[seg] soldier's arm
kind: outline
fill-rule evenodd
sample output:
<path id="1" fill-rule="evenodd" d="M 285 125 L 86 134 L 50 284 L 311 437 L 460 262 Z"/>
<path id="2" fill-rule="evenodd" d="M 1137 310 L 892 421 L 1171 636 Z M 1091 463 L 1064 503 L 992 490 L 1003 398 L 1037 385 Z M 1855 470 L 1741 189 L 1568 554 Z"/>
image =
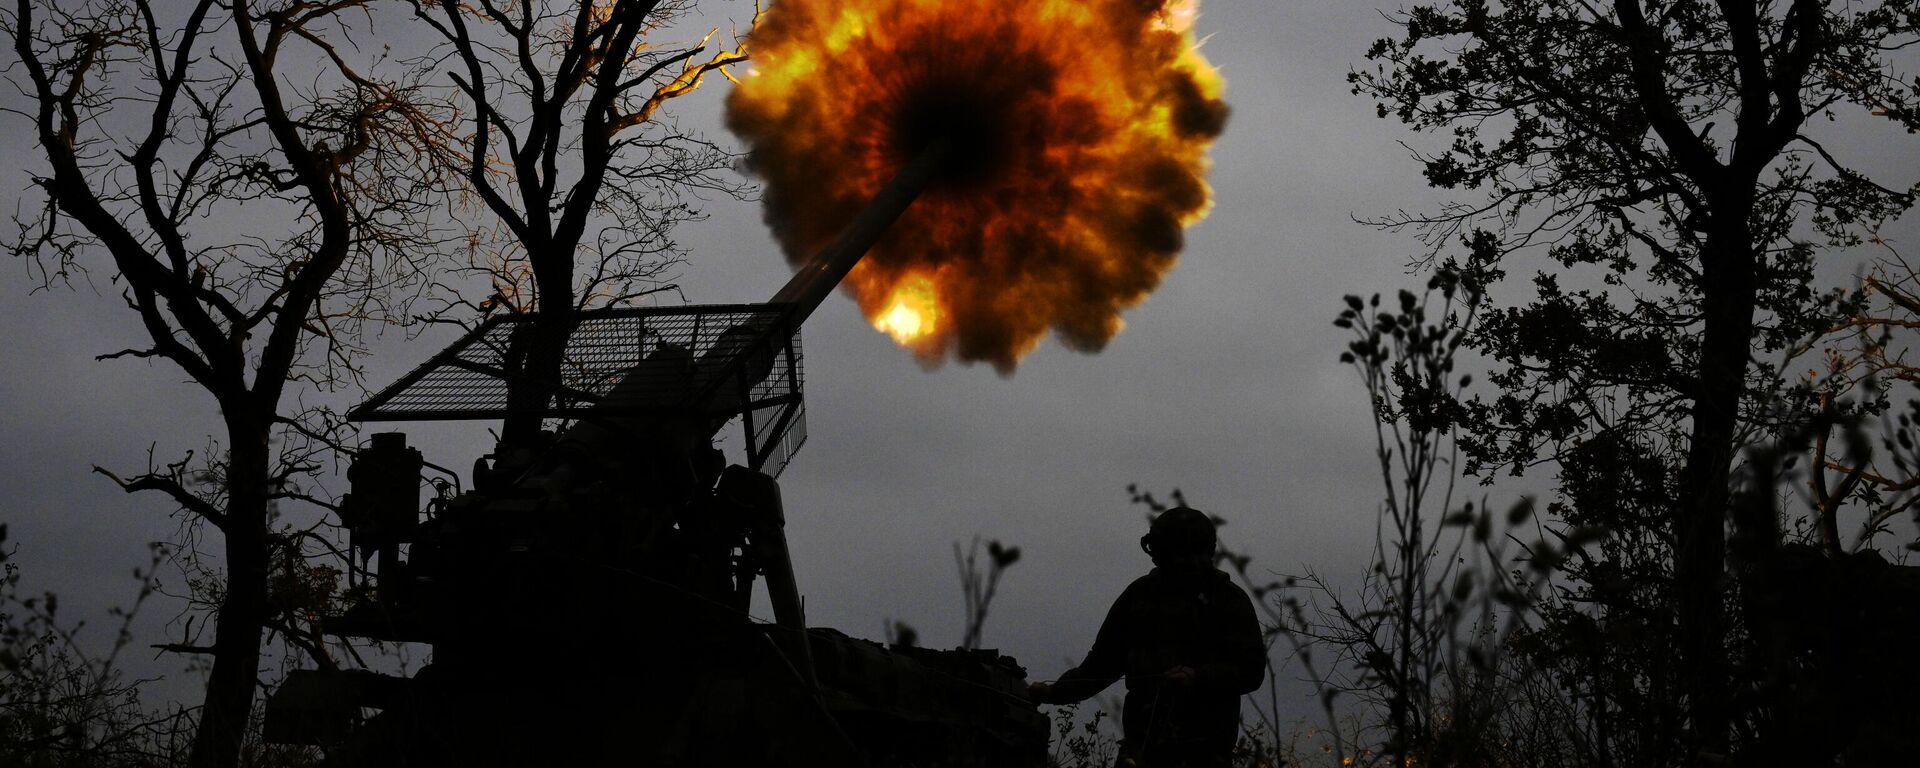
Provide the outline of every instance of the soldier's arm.
<path id="1" fill-rule="evenodd" d="M 1082 701 L 1109 687 L 1125 674 L 1128 641 L 1125 618 L 1136 591 L 1131 585 L 1115 602 L 1097 634 L 1093 646 L 1081 664 L 1065 673 L 1053 684 L 1039 700 L 1043 703 L 1062 704 Z"/>

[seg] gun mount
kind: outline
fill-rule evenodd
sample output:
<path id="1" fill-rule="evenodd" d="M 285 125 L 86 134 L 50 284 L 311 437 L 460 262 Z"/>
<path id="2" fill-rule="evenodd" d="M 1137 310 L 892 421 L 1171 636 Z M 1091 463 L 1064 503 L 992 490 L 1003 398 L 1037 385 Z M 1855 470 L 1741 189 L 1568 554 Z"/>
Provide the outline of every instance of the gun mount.
<path id="1" fill-rule="evenodd" d="M 775 478 L 806 439 L 799 327 L 936 173 L 946 147 L 939 143 L 910 164 L 834 242 L 803 267 L 769 304 L 622 309 L 578 313 L 567 335 L 560 381 L 538 413 L 566 425 L 532 446 L 505 447 L 475 462 L 470 489 L 421 502 L 424 459 L 399 432 L 375 434 L 353 462 L 341 515 L 352 536 L 351 608 L 322 626 L 330 635 L 431 644 L 432 663 L 408 679 L 369 672 L 296 671 L 267 701 L 267 740 L 326 746 L 331 763 L 346 765 L 606 764 L 616 760 L 652 765 L 1040 765 L 1045 759 L 1047 720 L 1023 699 L 1024 669 L 994 652 L 890 647 L 807 626 L 784 535 L 785 516 Z M 359 422 L 505 417 L 532 318 L 502 315 L 488 320 L 350 413 Z M 743 462 L 729 467 L 715 440 L 733 422 L 741 424 Z M 763 579 L 774 622 L 750 616 L 756 581 Z"/>

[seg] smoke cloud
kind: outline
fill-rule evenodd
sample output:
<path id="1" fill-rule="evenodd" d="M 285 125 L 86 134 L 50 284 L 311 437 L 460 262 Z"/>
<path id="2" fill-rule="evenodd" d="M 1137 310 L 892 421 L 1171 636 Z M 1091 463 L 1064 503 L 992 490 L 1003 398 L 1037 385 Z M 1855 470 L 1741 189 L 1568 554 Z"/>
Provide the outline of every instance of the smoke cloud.
<path id="1" fill-rule="evenodd" d="M 1220 78 L 1197 51 L 1191 33 L 1193 4 L 1127 0 L 777 0 L 750 36 L 751 67 L 728 98 L 728 125 L 749 146 L 748 167 L 765 182 L 765 216 L 791 263 L 799 264 L 829 241 L 927 143 L 944 135 L 954 148 L 944 171 L 845 281 L 866 315 L 931 366 L 952 359 L 989 362 L 1005 374 L 1051 330 L 1071 349 L 1098 352 L 1125 326 L 1120 313 L 1144 300 L 1177 261 L 1186 228 L 1210 208 L 1206 150 L 1227 119 Z"/>

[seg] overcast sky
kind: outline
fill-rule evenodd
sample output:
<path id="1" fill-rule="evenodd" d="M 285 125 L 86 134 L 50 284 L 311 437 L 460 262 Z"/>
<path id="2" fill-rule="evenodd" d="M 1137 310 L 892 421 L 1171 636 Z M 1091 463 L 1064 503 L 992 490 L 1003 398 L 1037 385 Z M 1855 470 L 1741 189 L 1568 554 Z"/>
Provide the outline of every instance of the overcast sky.
<path id="1" fill-rule="evenodd" d="M 1126 502 L 1129 482 L 1157 492 L 1181 487 L 1197 507 L 1230 520 L 1222 535 L 1267 570 L 1350 576 L 1364 569 L 1380 494 L 1364 397 L 1353 372 L 1335 361 L 1347 337 L 1330 326 L 1342 294 L 1389 291 L 1425 281 L 1406 272 L 1417 242 L 1352 223 L 1351 218 L 1435 204 L 1399 141 L 1422 142 L 1348 92 L 1344 77 L 1373 39 L 1392 32 L 1370 3 L 1346 1 L 1207 0 L 1198 24 L 1207 55 L 1225 76 L 1233 117 L 1214 151 L 1215 211 L 1190 232 L 1185 256 L 1158 291 L 1125 317 L 1128 328 L 1100 355 L 1084 355 L 1047 342 L 1007 378 L 984 366 L 926 369 L 863 320 L 844 296 L 831 299 L 805 327 L 809 440 L 781 478 L 796 569 L 811 622 L 877 639 L 887 618 L 917 626 L 924 644 L 949 647 L 959 641 L 963 617 L 950 546 L 978 534 L 1020 546 L 1026 556 L 1004 577 L 984 641 L 1019 658 L 1038 680 L 1053 678 L 1083 655 L 1113 596 L 1150 566 L 1135 542 L 1144 529 L 1143 510 Z M 8 522 L 30 585 L 62 590 L 77 609 L 123 600 L 147 541 L 168 539 L 175 527 L 158 496 L 125 497 L 88 466 L 138 470 L 156 440 L 163 458 L 200 445 L 217 424 L 210 404 L 172 368 L 135 361 L 94 362 L 92 356 L 139 343 L 138 324 L 113 299 L 104 268 L 93 275 L 102 290 L 31 294 L 24 264 L 14 261 L 0 284 L 0 522 Z M 692 256 L 679 278 L 688 299 L 697 303 L 762 302 L 789 274 L 753 203 L 712 202 L 709 219 L 679 231 Z M 407 428 L 437 464 L 463 468 L 491 446 L 475 424 Z M 438 349 L 444 336 L 381 345 L 374 378 L 381 385 Z M 686 122 L 730 143 L 717 119 L 727 83 L 717 81 L 674 107 Z M 0 190 L 19 200 L 32 147 L 16 127 L 0 136 L 10 159 Z M 1920 167 L 1912 142 L 1892 147 L 1842 147 L 1852 153 L 1886 153 L 1886 167 Z M 718 4 L 737 13 L 744 0 Z"/>

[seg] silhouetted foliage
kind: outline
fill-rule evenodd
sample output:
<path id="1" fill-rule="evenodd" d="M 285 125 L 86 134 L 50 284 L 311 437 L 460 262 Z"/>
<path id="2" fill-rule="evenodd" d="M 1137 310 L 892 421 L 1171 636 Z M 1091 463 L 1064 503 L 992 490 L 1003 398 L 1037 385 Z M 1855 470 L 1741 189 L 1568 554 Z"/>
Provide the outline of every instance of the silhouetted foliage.
<path id="1" fill-rule="evenodd" d="M 998 540 L 986 540 L 976 534 L 964 551 L 958 541 L 953 542 L 954 560 L 963 598 L 964 622 L 959 649 L 970 650 L 979 648 L 986 621 L 1001 578 L 1005 571 L 1021 559 L 1020 547 L 1003 544 Z M 883 627 L 883 636 L 889 646 L 918 647 L 921 638 L 918 630 L 903 620 L 888 620 Z M 986 549 L 987 558 L 983 563 L 979 557 L 983 543 Z"/>
<path id="2" fill-rule="evenodd" d="M 1108 716 L 1107 708 L 1096 708 L 1090 717 L 1083 719 L 1079 717 L 1079 704 L 1059 705 L 1053 712 L 1054 731 L 1048 764 L 1057 768 L 1104 768 L 1113 765 L 1119 748 L 1118 740 L 1103 727 Z"/>
<path id="3" fill-rule="evenodd" d="M 1421 4 L 1391 16 L 1402 31 L 1368 50 L 1377 68 L 1352 73 L 1353 89 L 1417 130 L 1448 132 L 1447 147 L 1418 157 L 1430 185 L 1479 195 L 1431 214 L 1399 215 L 1371 223 L 1417 229 L 1435 257 L 1456 242 L 1467 250 L 1454 264 L 1472 281 L 1496 288 L 1523 256 L 1544 255 L 1527 304 L 1490 310 L 1466 345 L 1495 362 L 1492 394 L 1443 405 L 1437 417 L 1459 419 L 1465 468 L 1482 476 L 1552 464 L 1561 477 L 1547 530 L 1603 528 L 1611 535 L 1563 563 L 1561 593 L 1526 640 L 1536 662 L 1553 662 L 1565 689 L 1578 692 L 1582 763 L 1613 765 L 1664 765 L 1744 758 L 1760 743 L 1739 665 L 1748 651 L 1726 562 L 1733 469 L 1740 449 L 1789 432 L 1815 409 L 1786 370 L 1819 334 L 1853 312 L 1846 296 L 1816 292 L 1811 269 L 1822 248 L 1858 245 L 1873 224 L 1909 209 L 1914 190 L 1887 186 L 1829 153 L 1812 121 L 1818 117 L 1920 130 L 1919 85 L 1902 80 L 1887 53 L 1920 37 L 1920 9 L 1910 0 L 1857 4 L 1664 1 L 1577 4 L 1525 0 L 1494 5 L 1471 1 Z"/>
<path id="4" fill-rule="evenodd" d="M 1001 577 L 1007 568 L 1019 561 L 1021 554 L 1020 547 L 1003 545 L 999 540 L 986 541 L 987 559 L 983 571 L 978 556 L 982 540 L 976 535 L 963 555 L 958 542 L 954 543 L 954 557 L 961 583 L 966 616 L 965 627 L 960 649 L 973 649 L 979 647 L 986 619 Z"/>
<path id="5" fill-rule="evenodd" d="M 1368 395 L 1383 494 L 1376 542 L 1356 590 L 1341 589 L 1341 579 L 1314 571 L 1282 581 L 1271 602 L 1278 633 L 1289 641 L 1317 689 L 1328 721 L 1324 733 L 1330 758 L 1344 765 L 1553 765 L 1558 752 L 1559 713 L 1540 704 L 1538 678 L 1509 649 L 1509 641 L 1525 631 L 1553 570 L 1567 554 L 1584 546 L 1598 534 L 1585 530 L 1560 539 L 1538 534 L 1524 542 L 1518 532 L 1534 522 L 1532 500 L 1523 499 L 1499 512 L 1485 500 L 1458 502 L 1460 395 L 1472 381 L 1456 371 L 1458 357 L 1480 314 L 1483 287 L 1445 268 L 1431 279 L 1424 294 L 1401 291 L 1392 302 L 1348 296 L 1335 324 L 1354 336 L 1339 359 L 1355 368 Z M 1316 651 L 1329 653 L 1331 660 L 1316 662 Z M 1297 745 L 1283 751 L 1298 756 Z"/>
<path id="6" fill-rule="evenodd" d="M 154 572 L 168 555 L 164 547 L 154 545 L 150 562 L 132 572 L 140 586 L 131 604 L 109 610 L 113 635 L 104 654 L 96 651 L 83 636 L 87 622 L 66 619 L 57 594 L 23 595 L 19 590 L 20 573 L 4 525 L 0 525 L 0 614 L 0 704 L 0 766 L 147 766 L 171 764 L 181 755 L 194 727 L 191 714 L 176 704 L 160 712 L 149 711 L 139 697 L 140 680 L 129 679 L 116 664 L 122 653 L 135 644 L 131 625 L 158 587 Z"/>

